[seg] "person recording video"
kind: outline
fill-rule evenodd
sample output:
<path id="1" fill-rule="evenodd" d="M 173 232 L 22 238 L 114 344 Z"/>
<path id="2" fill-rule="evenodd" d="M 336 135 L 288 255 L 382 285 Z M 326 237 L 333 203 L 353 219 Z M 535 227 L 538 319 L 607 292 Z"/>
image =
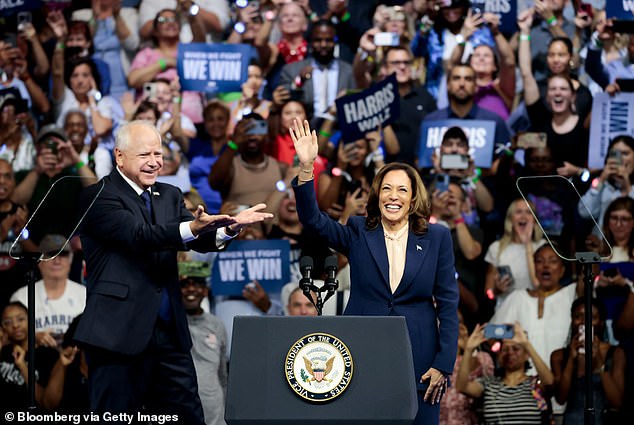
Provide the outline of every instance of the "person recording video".
<path id="1" fill-rule="evenodd" d="M 462 188 L 466 191 L 468 199 L 473 206 L 483 213 L 487 213 L 493 210 L 494 204 L 494 200 L 488 188 L 483 184 L 470 152 L 469 140 L 465 132 L 459 127 L 450 127 L 443 136 L 440 148 L 432 154 L 433 171 L 438 174 L 446 174 L 460 180 Z M 474 223 L 478 220 L 474 217 L 469 223 Z"/>

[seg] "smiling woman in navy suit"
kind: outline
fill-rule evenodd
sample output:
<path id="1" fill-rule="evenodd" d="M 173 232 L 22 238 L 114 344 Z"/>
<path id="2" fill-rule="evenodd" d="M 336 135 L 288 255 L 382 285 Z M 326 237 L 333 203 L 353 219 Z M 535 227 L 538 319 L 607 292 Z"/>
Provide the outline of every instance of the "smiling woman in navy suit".
<path id="1" fill-rule="evenodd" d="M 406 318 L 413 353 L 415 376 L 418 386 L 419 408 L 415 424 L 437 424 L 439 420 L 439 402 L 447 384 L 447 375 L 451 375 L 457 349 L 458 327 L 457 312 L 459 297 L 455 276 L 452 242 L 448 228 L 428 223 L 430 211 L 428 195 L 416 170 L 407 164 L 393 163 L 382 168 L 375 177 L 369 194 L 366 217 L 351 217 L 347 225 L 340 225 L 318 209 L 313 186 L 313 163 L 317 155 L 317 137 L 315 131 L 311 132 L 307 120 L 303 124 L 296 119 L 295 128 L 290 130 L 300 164 L 299 174 L 293 185 L 296 196 L 298 215 L 303 225 L 326 238 L 330 246 L 348 257 L 352 284 L 350 297 L 345 314 L 352 315 L 402 316 Z"/>

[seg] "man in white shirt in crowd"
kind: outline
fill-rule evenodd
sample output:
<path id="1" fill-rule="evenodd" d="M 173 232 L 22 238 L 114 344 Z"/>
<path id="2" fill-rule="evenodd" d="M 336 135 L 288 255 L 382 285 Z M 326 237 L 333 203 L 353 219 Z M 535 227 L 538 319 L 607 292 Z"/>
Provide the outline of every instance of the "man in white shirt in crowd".
<path id="1" fill-rule="evenodd" d="M 69 325 L 75 317 L 83 312 L 86 300 L 86 291 L 85 286 L 68 279 L 72 260 L 72 252 L 63 235 L 49 234 L 44 237 L 40 244 L 40 251 L 44 253 L 44 258 L 55 257 L 50 260 L 43 260 L 38 265 L 42 278 L 35 285 L 35 316 L 36 342 L 38 346 L 58 347 Z M 28 307 L 27 296 L 27 287 L 25 286 L 16 291 L 9 301 L 18 301 Z"/>

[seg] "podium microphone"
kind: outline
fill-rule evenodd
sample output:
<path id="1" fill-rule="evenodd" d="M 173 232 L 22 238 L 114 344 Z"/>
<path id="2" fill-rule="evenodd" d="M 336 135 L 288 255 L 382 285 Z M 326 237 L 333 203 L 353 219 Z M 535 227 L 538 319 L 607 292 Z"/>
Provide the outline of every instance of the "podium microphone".
<path id="1" fill-rule="evenodd" d="M 313 268 L 313 261 L 312 257 L 308 256 L 303 256 L 300 260 L 300 270 L 302 277 L 299 282 L 299 288 L 301 289 L 305 296 L 312 300 L 310 293 L 311 288 L 313 281 L 311 277 L 311 273 Z"/>
<path id="2" fill-rule="evenodd" d="M 338 270 L 338 266 L 337 257 L 332 254 L 325 259 L 324 267 L 327 274 L 327 276 L 324 282 L 324 286 L 327 290 L 327 294 L 324 300 L 324 304 L 332 295 L 334 295 L 338 288 L 338 281 L 336 278 L 336 274 Z"/>

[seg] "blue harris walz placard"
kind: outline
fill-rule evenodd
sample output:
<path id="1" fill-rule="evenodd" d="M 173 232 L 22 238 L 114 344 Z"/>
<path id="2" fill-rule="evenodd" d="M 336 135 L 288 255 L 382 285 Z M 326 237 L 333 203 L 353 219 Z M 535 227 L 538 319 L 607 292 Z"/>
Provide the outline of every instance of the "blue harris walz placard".
<path id="1" fill-rule="evenodd" d="M 449 119 L 445 120 L 422 121 L 421 128 L 419 146 L 419 154 L 418 167 L 423 168 L 433 167 L 432 156 L 433 150 L 441 146 L 442 138 L 447 129 L 453 127 L 459 127 L 463 129 L 467 136 L 469 141 L 469 153 L 473 159 L 476 167 L 487 168 L 491 167 L 495 136 L 495 122 L 486 120 L 471 120 Z"/>
<path id="2" fill-rule="evenodd" d="M 290 245 L 288 240 L 253 240 L 249 241 L 233 241 L 226 250 L 219 252 L 213 265 L 211 285 L 214 295 L 241 295 L 245 285 L 254 280 L 258 281 L 267 292 L 271 293 L 280 292 L 282 286 L 290 281 Z"/>
<path id="3" fill-rule="evenodd" d="M 247 80 L 249 62 L 253 54 L 252 47 L 244 44 L 234 44 L 182 43 L 178 45 L 177 64 L 177 69 L 182 89 L 188 91 L 219 92 L 228 92 L 241 91 L 241 84 Z"/>
<path id="4" fill-rule="evenodd" d="M 398 91 L 398 84 L 394 73 L 386 78 L 359 93 L 352 94 L 336 99 L 337 118 L 344 143 L 353 142 L 363 138 L 366 132 L 376 131 L 378 125 L 387 126 L 400 116 L 400 99 Z"/>
<path id="5" fill-rule="evenodd" d="M 517 16 L 518 12 L 517 7 L 517 0 L 474 0 L 472 3 L 472 8 L 477 8 L 484 13 L 492 13 L 498 15 L 500 18 L 499 30 L 505 34 L 511 34 L 517 31 Z"/>

